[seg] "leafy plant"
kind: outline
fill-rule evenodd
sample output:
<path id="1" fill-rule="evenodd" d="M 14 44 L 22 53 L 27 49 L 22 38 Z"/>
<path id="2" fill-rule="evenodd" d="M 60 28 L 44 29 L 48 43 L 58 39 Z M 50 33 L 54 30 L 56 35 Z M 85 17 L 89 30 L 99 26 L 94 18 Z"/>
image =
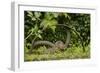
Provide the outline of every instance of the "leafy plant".
<path id="1" fill-rule="evenodd" d="M 90 56 L 90 47 L 87 48 L 87 46 L 90 46 L 90 24 L 91 16 L 90 14 L 78 13 L 73 13 L 51 12 L 47 12 L 31 11 L 26 11 L 25 10 L 24 15 L 24 46 L 25 61 L 34 61 L 39 60 L 37 61 L 43 60 L 47 60 L 64 59 L 68 59 L 85 58 L 89 58 Z M 68 46 L 64 52 L 58 50 L 53 54 L 44 52 L 48 50 L 48 46 L 46 47 L 43 46 L 43 45 L 38 48 L 37 47 L 32 51 L 36 54 L 31 54 L 31 55 L 27 53 L 32 47 L 32 41 L 39 41 L 37 40 L 45 41 L 43 40 L 49 41 L 53 43 L 60 40 L 61 41 L 65 43 L 66 43 L 66 37 L 68 42 L 69 39 L 69 44 L 66 46 Z M 68 38 L 68 33 L 67 31 L 71 32 L 69 33 L 70 35 L 68 39 L 67 36 Z M 64 24 L 65 26 L 61 25 Z M 84 52 L 82 50 L 83 48 Z"/>

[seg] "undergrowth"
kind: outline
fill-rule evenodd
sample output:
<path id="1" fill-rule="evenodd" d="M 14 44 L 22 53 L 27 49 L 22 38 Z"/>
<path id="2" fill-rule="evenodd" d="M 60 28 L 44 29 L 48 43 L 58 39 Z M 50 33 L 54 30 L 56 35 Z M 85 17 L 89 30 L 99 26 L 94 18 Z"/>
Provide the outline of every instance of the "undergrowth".
<path id="1" fill-rule="evenodd" d="M 85 47 L 85 50 L 87 51 L 83 52 L 83 49 L 80 47 L 78 47 L 66 48 L 64 51 L 58 50 L 53 51 L 52 49 L 52 51 L 48 49 L 44 46 L 41 47 L 37 48 L 36 48 L 32 50 L 32 54 L 30 54 L 29 55 L 28 50 L 29 49 L 25 48 L 24 57 L 24 61 L 27 61 L 25 62 L 30 61 L 37 61 L 50 60 L 56 60 L 69 59 L 83 59 L 90 58 L 90 47 L 89 46 Z"/>

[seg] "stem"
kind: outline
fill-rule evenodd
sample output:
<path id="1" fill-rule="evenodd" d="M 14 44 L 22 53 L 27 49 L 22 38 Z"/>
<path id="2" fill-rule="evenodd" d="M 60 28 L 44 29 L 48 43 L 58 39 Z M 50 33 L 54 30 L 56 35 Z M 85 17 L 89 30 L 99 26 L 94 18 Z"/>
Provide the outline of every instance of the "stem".
<path id="1" fill-rule="evenodd" d="M 24 39 L 25 40 L 26 40 L 32 35 L 33 31 Z"/>
<path id="2" fill-rule="evenodd" d="M 32 45 L 29 51 L 29 53 L 32 53 L 33 47 L 33 43 L 34 45 L 35 40 L 37 37 L 36 35 L 32 41 Z"/>
<path id="3" fill-rule="evenodd" d="M 67 36 L 65 44 L 66 49 L 67 48 L 69 43 L 70 43 L 70 41 L 71 35 L 69 30 L 67 30 Z"/>

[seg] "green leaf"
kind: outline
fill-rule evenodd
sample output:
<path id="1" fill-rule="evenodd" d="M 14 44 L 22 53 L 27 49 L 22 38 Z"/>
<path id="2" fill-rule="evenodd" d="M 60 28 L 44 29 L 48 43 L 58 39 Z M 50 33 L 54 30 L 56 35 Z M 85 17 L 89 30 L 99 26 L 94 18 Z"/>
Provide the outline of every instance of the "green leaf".
<path id="1" fill-rule="evenodd" d="M 56 20 L 51 20 L 50 24 L 52 24 L 48 26 L 53 30 L 54 33 L 56 28 L 57 22 Z"/>
<path id="2" fill-rule="evenodd" d="M 41 22 L 40 27 L 47 27 L 48 20 L 45 19 Z"/>
<path id="3" fill-rule="evenodd" d="M 53 18 L 52 13 L 48 12 L 45 14 L 45 19 L 50 20 Z"/>
<path id="4" fill-rule="evenodd" d="M 29 17 L 33 17 L 33 13 L 31 11 L 27 11 Z"/>
<path id="5" fill-rule="evenodd" d="M 52 13 L 55 18 L 57 18 L 59 14 L 60 13 Z"/>
<path id="6" fill-rule="evenodd" d="M 37 32 L 39 28 L 38 27 L 36 24 L 35 26 L 32 30 L 33 32 Z"/>
<path id="7" fill-rule="evenodd" d="M 54 32 L 57 24 L 57 21 L 55 19 L 51 20 L 44 19 L 41 23 L 40 26 L 44 28 L 51 28 Z"/>
<path id="8" fill-rule="evenodd" d="M 40 12 L 34 12 L 35 17 L 38 18 L 42 15 L 41 14 Z"/>
<path id="9" fill-rule="evenodd" d="M 31 20 L 36 21 L 36 18 L 34 17 L 31 18 L 33 19 Z"/>
<path id="10" fill-rule="evenodd" d="M 71 19 L 71 17 L 66 13 L 64 13 L 65 18 Z"/>
<path id="11" fill-rule="evenodd" d="M 38 36 L 41 40 L 42 38 L 42 37 L 39 33 Z"/>
<path id="12" fill-rule="evenodd" d="M 39 31 L 37 32 L 41 34 L 43 32 L 41 30 L 37 30 Z"/>
<path id="13" fill-rule="evenodd" d="M 52 32 L 55 32 L 56 26 L 52 26 L 52 28 L 50 28 L 54 31 Z"/>

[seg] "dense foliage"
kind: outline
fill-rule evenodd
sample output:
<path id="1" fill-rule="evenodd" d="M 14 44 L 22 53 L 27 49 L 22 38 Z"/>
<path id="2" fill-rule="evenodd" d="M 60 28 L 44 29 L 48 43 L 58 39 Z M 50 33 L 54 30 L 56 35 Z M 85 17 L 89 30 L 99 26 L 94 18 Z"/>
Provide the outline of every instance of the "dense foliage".
<path id="1" fill-rule="evenodd" d="M 51 60 L 53 55 L 54 56 L 56 57 L 52 59 L 60 59 L 58 58 L 60 55 L 61 59 L 66 59 L 83 58 L 89 58 L 90 56 L 90 46 L 89 48 L 90 42 L 90 14 L 78 13 L 70 13 L 54 12 L 46 12 L 30 11 L 25 11 L 24 14 L 24 41 L 25 45 L 24 43 L 25 55 L 25 61 L 40 60 Z M 65 43 L 66 38 L 68 34 L 66 33 L 66 29 L 70 31 L 71 37 L 71 38 L 70 42 L 68 46 L 65 50 L 66 51 L 63 51 L 57 50 L 57 52 L 50 54 L 52 53 L 45 53 L 44 51 L 48 50 L 48 47 L 44 46 L 39 46 L 37 49 L 37 47 L 31 51 L 33 51 L 33 54 L 28 54 L 29 51 L 32 47 L 32 43 L 33 39 L 35 41 L 42 40 L 46 40 L 51 42 L 54 43 L 59 40 L 63 41 Z M 59 24 L 64 24 L 68 27 L 56 26 Z"/>

